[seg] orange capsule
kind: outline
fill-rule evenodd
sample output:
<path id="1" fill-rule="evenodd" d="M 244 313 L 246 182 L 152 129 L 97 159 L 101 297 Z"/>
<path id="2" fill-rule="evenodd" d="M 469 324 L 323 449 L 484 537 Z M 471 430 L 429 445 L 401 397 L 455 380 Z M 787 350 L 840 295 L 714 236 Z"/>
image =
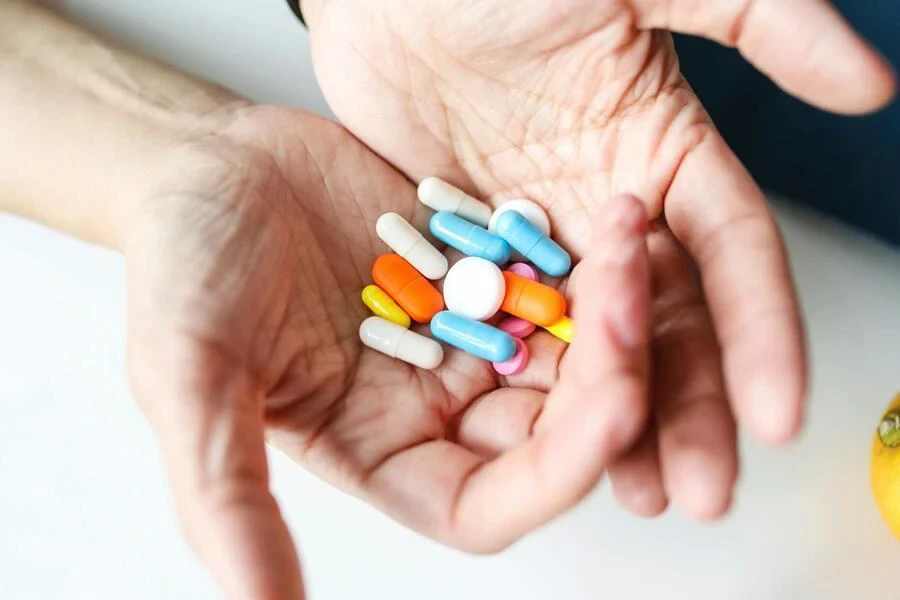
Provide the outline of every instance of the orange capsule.
<path id="1" fill-rule="evenodd" d="M 387 254 L 379 257 L 375 262 L 372 268 L 372 275 L 374 282 L 390 295 L 411 318 L 419 323 L 428 323 L 434 315 L 444 309 L 443 299 L 439 291 L 418 272 L 410 263 L 400 256 L 395 254 Z"/>
<path id="2" fill-rule="evenodd" d="M 566 302 L 563 296 L 553 288 L 528 279 L 506 270 L 503 274 L 506 285 L 505 297 L 501 306 L 502 311 L 540 326 L 545 327 L 555 324 L 565 315 L 566 307 Z"/>

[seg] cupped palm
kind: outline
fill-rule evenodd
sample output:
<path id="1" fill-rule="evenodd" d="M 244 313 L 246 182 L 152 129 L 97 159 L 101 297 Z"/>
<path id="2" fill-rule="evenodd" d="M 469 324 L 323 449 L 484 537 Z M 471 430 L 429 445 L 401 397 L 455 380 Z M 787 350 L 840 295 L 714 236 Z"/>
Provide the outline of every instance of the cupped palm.
<path id="1" fill-rule="evenodd" d="M 529 341 L 534 356 L 530 370 L 512 381 L 498 377 L 487 362 L 458 351 L 448 351 L 440 369 L 424 371 L 361 346 L 357 331 L 367 312 L 358 298 L 376 256 L 388 250 L 375 235 L 375 220 L 389 210 L 420 224 L 426 216 L 411 183 L 337 125 L 293 110 L 257 107 L 238 110 L 228 130 L 177 149 L 176 168 L 143 204 L 126 237 L 129 278 L 131 367 L 135 393 L 160 435 L 183 523 L 190 538 L 237 597 L 262 597 L 276 589 L 299 590 L 293 546 L 267 486 L 264 439 L 328 481 L 363 498 L 413 528 L 448 543 L 475 551 L 499 549 L 573 504 L 593 487 L 609 460 L 633 440 L 642 424 L 643 368 L 642 335 L 626 334 L 624 345 L 597 328 L 610 314 L 640 333 L 648 295 L 639 244 L 624 244 L 629 254 L 612 268 L 599 259 L 596 268 L 580 267 L 579 278 L 595 287 L 602 271 L 610 298 L 602 307 L 583 304 L 585 326 L 598 332 L 573 345 L 581 359 L 566 359 L 557 385 L 565 344 L 542 332 Z M 610 233 L 607 244 L 640 229 L 647 219 L 626 208 L 620 220 L 626 233 Z"/>

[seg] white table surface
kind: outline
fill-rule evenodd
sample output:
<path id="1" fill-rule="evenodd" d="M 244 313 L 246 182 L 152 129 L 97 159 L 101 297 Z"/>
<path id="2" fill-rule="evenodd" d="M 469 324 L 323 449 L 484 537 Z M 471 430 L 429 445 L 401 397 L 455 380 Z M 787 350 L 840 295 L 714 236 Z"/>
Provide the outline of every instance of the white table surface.
<path id="1" fill-rule="evenodd" d="M 868 488 L 868 450 L 873 427 L 883 407 L 900 386 L 900 253 L 812 216 L 780 207 L 778 213 L 786 233 L 810 330 L 814 371 L 813 402 L 805 440 L 789 449 L 771 450 L 745 441 L 743 474 L 732 515 L 714 526 L 694 524 L 675 512 L 654 521 L 640 521 L 617 510 L 603 486 L 579 508 L 500 555 L 474 558 L 445 548 L 404 529 L 364 505 L 329 488 L 277 454 L 272 455 L 274 488 L 301 549 L 308 584 L 314 599 L 373 598 L 411 599 L 594 599 L 831 600 L 891 598 L 900 551 L 879 520 Z M 217 590 L 180 538 L 153 436 L 131 400 L 126 382 L 124 355 L 124 272 L 121 257 L 10 217 L 0 216 L 0 597 L 11 600 L 202 599 L 219 597 Z M 305 35 L 280 0 L 229 2 L 210 0 L 70 0 L 70 11 L 162 58 L 260 100 L 298 105 L 323 113 L 328 111 L 313 81 Z"/>

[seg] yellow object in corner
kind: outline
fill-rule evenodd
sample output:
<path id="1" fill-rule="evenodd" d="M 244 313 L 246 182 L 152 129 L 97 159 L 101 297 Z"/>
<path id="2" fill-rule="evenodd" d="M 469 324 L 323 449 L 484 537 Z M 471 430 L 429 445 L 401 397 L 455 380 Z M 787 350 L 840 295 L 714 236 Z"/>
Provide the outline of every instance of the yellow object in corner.
<path id="1" fill-rule="evenodd" d="M 409 328 L 411 323 L 410 317 L 386 292 L 376 285 L 368 285 L 363 290 L 361 296 L 363 302 L 371 311 L 375 315 L 383 318 L 403 327 Z"/>
<path id="2" fill-rule="evenodd" d="M 882 417 L 874 436 L 871 458 L 871 483 L 873 495 L 883 517 L 895 536 L 900 538 L 900 394 L 898 394 Z"/>
<path id="3" fill-rule="evenodd" d="M 574 333 L 574 322 L 569 316 L 564 316 L 559 321 L 545 328 L 549 332 L 558 338 L 568 343 L 571 343 Z"/>

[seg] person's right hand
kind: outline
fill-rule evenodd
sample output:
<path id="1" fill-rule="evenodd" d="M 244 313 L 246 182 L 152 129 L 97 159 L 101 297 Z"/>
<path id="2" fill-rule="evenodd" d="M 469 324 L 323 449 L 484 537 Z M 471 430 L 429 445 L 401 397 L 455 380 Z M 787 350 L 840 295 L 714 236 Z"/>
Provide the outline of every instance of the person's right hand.
<path id="1" fill-rule="evenodd" d="M 330 122 L 284 108 L 241 107 L 224 131 L 171 151 L 170 170 L 141 204 L 121 238 L 129 267 L 130 359 L 134 392 L 159 435 L 183 525 L 190 540 L 217 575 L 231 598 L 299 598 L 303 589 L 293 544 L 268 487 L 264 435 L 280 450 L 332 484 L 362 498 L 406 525 L 452 546 L 475 552 L 499 550 L 570 507 L 595 486 L 606 466 L 636 438 L 645 420 L 649 294 L 645 214 L 640 202 L 627 198 L 616 200 L 594 226 L 597 234 L 573 285 L 578 334 L 560 363 L 564 344 L 543 331 L 528 338 L 534 359 L 524 375 L 509 380 L 497 376 L 487 362 L 448 348 L 441 368 L 426 372 L 361 346 L 357 330 L 367 314 L 359 298 L 376 256 L 388 250 L 375 235 L 375 221 L 390 210 L 422 226 L 427 215 L 411 183 L 344 130 Z"/>
<path id="2" fill-rule="evenodd" d="M 793 440 L 802 426 L 807 383 L 803 330 L 783 242 L 761 191 L 725 143 L 680 71 L 670 30 L 705 36 L 735 47 L 786 90 L 825 109 L 849 113 L 868 112 L 888 102 L 895 90 L 891 70 L 823 0 L 303 0 L 317 75 L 332 109 L 353 133 L 415 181 L 436 174 L 496 205 L 509 198 L 526 197 L 543 204 L 553 220 L 554 236 L 578 257 L 587 251 L 587 224 L 620 192 L 639 196 L 657 225 L 650 244 L 655 282 L 653 420 L 641 442 L 609 471 L 617 499 L 631 511 L 646 516 L 659 514 L 671 502 L 696 519 L 718 518 L 730 507 L 738 469 L 735 421 L 766 444 Z"/>

